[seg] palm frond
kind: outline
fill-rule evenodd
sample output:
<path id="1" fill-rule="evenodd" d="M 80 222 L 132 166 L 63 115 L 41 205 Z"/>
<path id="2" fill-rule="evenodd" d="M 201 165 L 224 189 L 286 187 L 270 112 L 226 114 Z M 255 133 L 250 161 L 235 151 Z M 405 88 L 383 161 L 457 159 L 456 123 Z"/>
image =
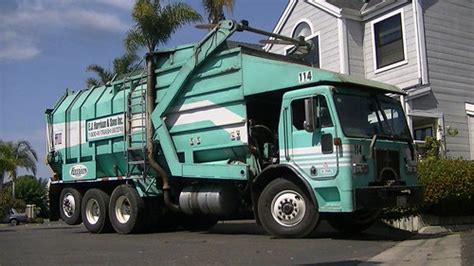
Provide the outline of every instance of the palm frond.
<path id="1" fill-rule="evenodd" d="M 0 173 L 2 181 L 5 174 L 9 175 L 13 179 L 15 179 L 17 175 L 17 168 L 20 167 L 32 172 L 36 176 L 36 163 L 38 158 L 36 153 L 29 141 L 22 140 L 17 142 L 8 142 L 0 141 Z"/>
<path id="2" fill-rule="evenodd" d="M 103 85 L 105 84 L 113 78 L 114 74 L 108 70 L 96 64 L 92 64 L 88 66 L 87 65 L 86 71 L 89 72 L 94 72 L 99 78 L 99 85 Z"/>
<path id="3" fill-rule="evenodd" d="M 129 53 L 133 53 L 137 51 L 139 47 L 144 47 L 148 48 L 147 42 L 145 41 L 144 36 L 141 32 L 139 28 L 136 26 L 128 31 L 124 40 L 124 43 L 126 48 Z"/>
<path id="4" fill-rule="evenodd" d="M 94 78 L 88 78 L 86 81 L 86 86 L 87 88 L 91 88 L 94 87 L 99 86 L 101 85 L 99 80 Z"/>
<path id="5" fill-rule="evenodd" d="M 132 19 L 137 23 L 127 34 L 125 41 L 126 46 L 129 51 L 133 51 L 140 47 L 146 47 L 149 52 L 153 52 L 159 44 L 164 44 L 170 39 L 172 34 L 179 28 L 188 23 L 202 20 L 200 15 L 189 5 L 182 3 L 173 3 L 165 6 L 161 6 L 158 0 L 138 0 L 136 3 L 132 12 Z"/>
<path id="6" fill-rule="evenodd" d="M 233 13 L 234 4 L 234 0 L 203 0 L 202 3 L 206 13 L 208 15 L 208 19 L 209 23 L 214 24 L 216 24 L 221 20 L 225 19 L 224 8 L 226 9 L 227 13 Z"/>
<path id="7" fill-rule="evenodd" d="M 133 71 L 136 66 L 137 66 L 137 62 L 139 58 L 136 54 L 132 53 L 128 53 L 120 57 L 115 58 L 113 62 L 113 65 L 114 73 L 119 75 L 128 73 Z"/>

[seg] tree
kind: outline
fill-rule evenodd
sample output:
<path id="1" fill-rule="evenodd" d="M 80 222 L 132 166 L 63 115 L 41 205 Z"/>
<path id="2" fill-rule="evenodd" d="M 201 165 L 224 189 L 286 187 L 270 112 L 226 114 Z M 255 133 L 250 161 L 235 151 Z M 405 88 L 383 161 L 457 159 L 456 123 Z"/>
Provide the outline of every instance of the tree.
<path id="1" fill-rule="evenodd" d="M 5 142 L 0 140 L 0 184 L 3 184 L 4 179 L 6 175 L 11 176 L 13 183 L 12 194 L 15 199 L 15 183 L 17 175 L 17 168 L 23 168 L 28 171 L 29 171 L 36 175 L 36 169 L 37 155 L 31 144 L 27 141 L 23 140 L 16 142 Z"/>
<path id="2" fill-rule="evenodd" d="M 0 219 L 3 219 L 4 216 L 10 208 L 14 208 L 19 211 L 24 211 L 26 207 L 26 203 L 22 200 L 17 198 L 18 199 L 13 199 L 12 194 L 12 183 L 10 183 L 10 185 L 5 186 L 1 192 L 0 190 Z"/>
<path id="3" fill-rule="evenodd" d="M 225 19 L 224 10 L 224 6 L 227 10 L 227 12 L 232 13 L 233 11 L 234 4 L 234 0 L 203 0 L 202 3 L 206 12 L 208 16 L 208 20 L 210 24 L 217 24 L 220 20 L 224 20 Z"/>
<path id="4" fill-rule="evenodd" d="M 113 67 L 114 73 L 119 75 L 122 74 L 126 74 L 131 72 L 134 71 L 137 66 L 137 62 L 140 58 L 134 53 L 126 53 L 126 54 L 120 57 L 115 58 L 113 62 Z"/>
<path id="5" fill-rule="evenodd" d="M 94 72 L 99 77 L 97 78 L 89 78 L 86 80 L 86 84 L 88 88 L 95 86 L 100 86 L 105 84 L 113 78 L 114 74 L 110 71 L 103 67 L 96 64 L 91 64 L 93 65 L 89 65 L 86 69 L 87 72 Z"/>
<path id="6" fill-rule="evenodd" d="M 45 217 L 47 216 L 48 208 L 47 184 L 47 180 L 36 179 L 34 176 L 27 175 L 21 176 L 17 178 L 16 183 L 16 193 L 17 199 L 21 200 L 27 204 L 34 204 L 41 209 L 40 216 Z"/>
<path id="7" fill-rule="evenodd" d="M 130 30 L 128 32 L 125 39 L 125 46 L 130 51 L 136 51 L 138 48 L 143 47 L 147 49 L 149 53 L 154 52 L 158 45 L 167 43 L 175 31 L 186 24 L 202 20 L 200 15 L 190 6 L 182 2 L 173 3 L 163 6 L 161 5 L 159 0 L 138 0 L 135 4 L 132 13 L 132 18 L 135 22 L 134 27 Z"/>
<path id="8" fill-rule="evenodd" d="M 89 88 L 95 86 L 99 86 L 104 85 L 112 79 L 116 75 L 126 74 L 133 71 L 137 66 L 138 56 L 134 53 L 127 53 L 122 56 L 115 58 L 113 62 L 113 70 L 111 71 L 101 66 L 96 64 L 92 64 L 87 67 L 85 71 L 97 73 L 96 74 L 98 78 L 88 78 L 86 81 L 86 86 Z"/>

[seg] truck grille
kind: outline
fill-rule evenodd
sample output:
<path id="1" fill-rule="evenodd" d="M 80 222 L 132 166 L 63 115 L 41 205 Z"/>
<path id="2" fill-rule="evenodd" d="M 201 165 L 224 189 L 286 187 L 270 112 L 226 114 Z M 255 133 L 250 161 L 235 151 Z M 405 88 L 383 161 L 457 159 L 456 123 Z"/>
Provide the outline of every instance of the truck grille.
<path id="1" fill-rule="evenodd" d="M 384 184 L 391 183 L 395 182 L 400 179 L 400 170 L 399 151 L 389 150 L 376 150 L 376 168 L 377 170 L 376 181 L 380 182 Z"/>

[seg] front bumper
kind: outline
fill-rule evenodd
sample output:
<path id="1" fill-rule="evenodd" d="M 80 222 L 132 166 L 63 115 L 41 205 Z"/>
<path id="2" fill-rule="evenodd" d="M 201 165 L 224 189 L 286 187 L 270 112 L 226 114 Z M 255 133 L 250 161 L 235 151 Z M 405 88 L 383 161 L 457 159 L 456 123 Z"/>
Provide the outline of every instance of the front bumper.
<path id="1" fill-rule="evenodd" d="M 423 187 L 419 186 L 393 186 L 389 187 L 378 186 L 374 187 L 355 188 L 355 204 L 356 209 L 377 209 L 393 207 L 412 207 L 421 204 L 423 199 Z"/>

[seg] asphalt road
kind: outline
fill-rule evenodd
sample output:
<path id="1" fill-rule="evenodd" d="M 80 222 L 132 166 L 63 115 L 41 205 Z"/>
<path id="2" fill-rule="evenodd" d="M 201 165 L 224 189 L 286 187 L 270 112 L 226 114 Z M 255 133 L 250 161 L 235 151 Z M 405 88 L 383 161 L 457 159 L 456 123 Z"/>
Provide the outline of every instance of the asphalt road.
<path id="1" fill-rule="evenodd" d="M 120 235 L 113 233 L 96 235 L 88 233 L 83 226 L 69 226 L 60 222 L 56 222 L 39 225 L 21 225 L 16 227 L 4 226 L 0 227 L 0 265 L 67 265 L 71 264 L 132 265 L 290 265 L 298 264 L 309 265 L 354 265 L 367 260 L 376 255 L 411 237 L 410 233 L 381 225 L 377 225 L 365 232 L 356 236 L 350 237 L 339 234 L 323 222 L 310 239 L 275 239 L 267 235 L 251 221 L 234 221 L 232 222 L 221 222 L 208 232 L 194 232 L 184 231 L 129 235 Z"/>

